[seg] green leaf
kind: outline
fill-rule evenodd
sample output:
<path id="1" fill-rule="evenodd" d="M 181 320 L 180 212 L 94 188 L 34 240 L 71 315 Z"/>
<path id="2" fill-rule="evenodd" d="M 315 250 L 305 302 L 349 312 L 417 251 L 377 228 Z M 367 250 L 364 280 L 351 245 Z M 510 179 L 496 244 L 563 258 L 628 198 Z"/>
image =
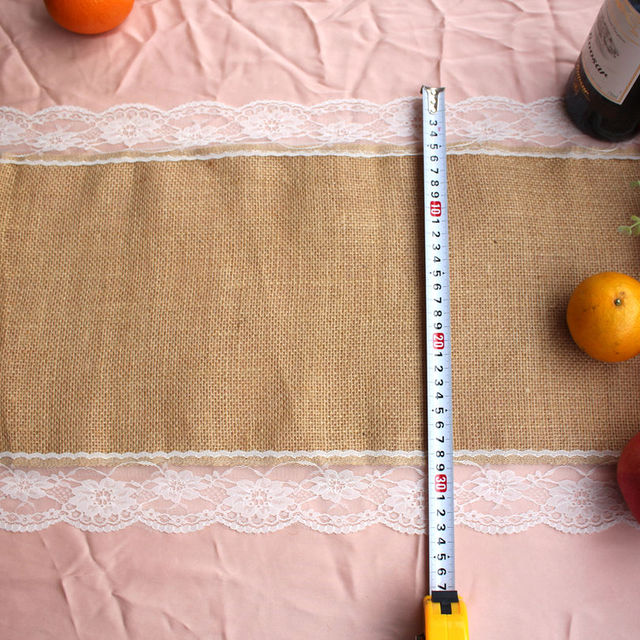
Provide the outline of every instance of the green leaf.
<path id="1" fill-rule="evenodd" d="M 630 216 L 632 224 L 619 226 L 617 230 L 621 233 L 628 236 L 640 236 L 640 216 L 634 215 Z M 636 180 L 630 183 L 632 187 L 640 187 L 640 180 Z"/>
<path id="2" fill-rule="evenodd" d="M 618 227 L 619 232 L 629 236 L 636 235 L 640 235 L 640 217 L 633 215 L 635 216 L 631 216 L 632 224 L 627 226 L 623 225 Z"/>

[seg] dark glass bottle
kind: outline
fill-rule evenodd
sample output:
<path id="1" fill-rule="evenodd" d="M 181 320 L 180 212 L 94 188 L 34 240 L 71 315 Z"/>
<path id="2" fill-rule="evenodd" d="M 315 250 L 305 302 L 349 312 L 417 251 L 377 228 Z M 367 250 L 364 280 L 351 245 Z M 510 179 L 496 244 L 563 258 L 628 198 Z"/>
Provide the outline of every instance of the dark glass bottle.
<path id="1" fill-rule="evenodd" d="M 633 137 L 640 128 L 640 0 L 605 0 L 567 83 L 564 99 L 566 110 L 572 120 L 581 131 L 595 138 L 611 141 L 621 141 Z"/>

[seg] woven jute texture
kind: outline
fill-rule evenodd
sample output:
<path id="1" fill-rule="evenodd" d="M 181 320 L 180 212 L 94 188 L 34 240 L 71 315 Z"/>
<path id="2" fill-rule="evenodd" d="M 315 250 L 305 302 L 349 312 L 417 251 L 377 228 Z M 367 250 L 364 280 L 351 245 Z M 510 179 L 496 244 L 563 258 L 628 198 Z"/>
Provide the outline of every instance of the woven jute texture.
<path id="1" fill-rule="evenodd" d="M 424 448 L 424 308 L 421 158 L 273 157 L 56 167 L 4 165 L 0 170 L 1 277 L 0 286 L 0 450 L 15 452 L 68 452 L 420 450 Z M 635 162 L 469 156 L 449 158 L 455 435 L 457 449 L 618 450 L 640 427 L 639 360 L 609 366 L 592 360 L 575 348 L 564 324 L 564 308 L 573 287 L 585 276 L 607 269 L 639 275 L 640 239 L 622 237 L 615 228 L 640 210 L 639 194 L 629 183 L 639 177 Z"/>

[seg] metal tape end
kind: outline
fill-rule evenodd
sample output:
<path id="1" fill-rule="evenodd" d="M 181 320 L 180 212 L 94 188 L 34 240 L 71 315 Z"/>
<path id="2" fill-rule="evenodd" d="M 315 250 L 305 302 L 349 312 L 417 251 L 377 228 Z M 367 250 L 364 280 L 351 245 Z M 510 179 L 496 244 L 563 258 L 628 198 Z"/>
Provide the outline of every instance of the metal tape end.
<path id="1" fill-rule="evenodd" d="M 445 91 L 445 87 L 429 87 L 423 84 L 421 91 L 422 95 L 427 97 L 428 101 L 428 109 L 429 113 L 436 113 L 438 109 L 439 94 Z"/>

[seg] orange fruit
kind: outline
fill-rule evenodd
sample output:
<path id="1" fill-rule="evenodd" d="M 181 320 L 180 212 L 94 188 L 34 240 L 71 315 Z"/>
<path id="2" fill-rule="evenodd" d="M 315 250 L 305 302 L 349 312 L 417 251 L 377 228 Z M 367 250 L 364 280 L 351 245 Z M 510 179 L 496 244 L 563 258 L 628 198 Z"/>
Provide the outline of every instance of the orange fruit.
<path id="1" fill-rule="evenodd" d="M 604 272 L 592 276 L 581 282 L 572 293 L 566 310 L 566 320 L 571 335 L 577 346 L 593 358 L 607 362 L 618 362 L 630 359 L 640 353 L 640 281 L 618 272 Z"/>
<path id="2" fill-rule="evenodd" d="M 124 21 L 132 9 L 134 0 L 44 0 L 47 10 L 53 19 L 61 26 L 73 32 L 83 34 L 99 34 L 115 28 Z"/>

